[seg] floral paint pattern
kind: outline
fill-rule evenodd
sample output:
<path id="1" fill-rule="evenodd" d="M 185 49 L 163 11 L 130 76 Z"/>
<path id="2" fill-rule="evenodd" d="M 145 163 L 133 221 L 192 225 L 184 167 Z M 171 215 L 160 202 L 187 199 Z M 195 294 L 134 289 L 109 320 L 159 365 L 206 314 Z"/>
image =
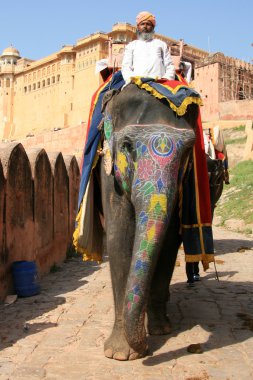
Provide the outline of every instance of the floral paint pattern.
<path id="1" fill-rule="evenodd" d="M 116 148 L 114 162 L 114 169 L 115 177 L 118 182 L 130 197 L 134 200 L 136 215 L 137 230 L 140 231 L 140 243 L 135 254 L 134 269 L 134 275 L 133 283 L 138 284 L 133 286 L 128 292 L 127 301 L 127 309 L 130 311 L 137 307 L 143 295 L 145 285 L 141 282 L 150 269 L 151 263 L 155 250 L 155 246 L 160 238 L 172 210 L 170 203 L 175 196 L 177 187 L 180 156 L 185 144 L 184 129 L 180 133 L 172 128 L 157 127 L 153 128 L 149 126 L 141 129 L 137 126 L 128 126 L 121 131 L 114 134 L 116 144 Z M 126 136 L 128 144 L 125 144 Z M 141 209 L 135 205 L 140 205 Z"/>

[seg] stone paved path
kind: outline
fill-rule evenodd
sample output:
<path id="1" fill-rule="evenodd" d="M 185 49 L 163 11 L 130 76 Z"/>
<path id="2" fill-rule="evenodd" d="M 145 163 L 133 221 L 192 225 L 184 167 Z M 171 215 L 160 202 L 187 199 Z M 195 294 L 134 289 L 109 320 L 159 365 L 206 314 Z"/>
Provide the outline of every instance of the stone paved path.
<path id="1" fill-rule="evenodd" d="M 75 257 L 62 265 L 60 270 L 43 278 L 41 295 L 20 300 L 9 306 L 0 305 L 0 380 L 35 380 L 39 379 L 56 380 L 100 380 L 115 379 L 142 380 L 170 379 L 177 380 L 206 380 L 210 379 L 225 380 L 242 380 L 253 379 L 253 243 L 251 238 L 216 228 L 214 232 L 215 240 L 217 268 L 220 280 L 216 280 L 213 266 L 205 273 L 201 273 L 202 279 L 195 287 L 188 289 L 185 282 L 184 259 L 181 251 L 179 255 L 180 266 L 175 269 L 171 289 L 171 301 L 168 309 L 172 322 L 173 330 L 170 336 L 149 337 L 150 355 L 143 359 L 130 362 L 119 362 L 104 358 L 103 353 L 103 342 L 110 333 L 113 317 L 113 307 L 108 262 L 99 265 L 83 263 Z M 200 343 L 203 350 L 203 354 L 192 354 L 187 352 L 187 346 Z"/>

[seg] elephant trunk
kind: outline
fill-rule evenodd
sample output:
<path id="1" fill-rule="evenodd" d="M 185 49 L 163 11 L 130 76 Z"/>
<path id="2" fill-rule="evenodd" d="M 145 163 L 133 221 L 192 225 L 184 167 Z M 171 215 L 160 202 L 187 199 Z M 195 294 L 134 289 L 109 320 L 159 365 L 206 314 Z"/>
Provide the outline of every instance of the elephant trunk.
<path id="1" fill-rule="evenodd" d="M 123 318 L 126 338 L 131 348 L 140 353 L 144 354 L 146 343 L 146 334 L 144 324 L 144 320 L 150 285 L 164 238 L 174 207 L 178 189 L 179 177 L 179 170 L 184 167 L 184 163 L 195 140 L 195 135 L 193 130 L 189 128 L 182 128 L 178 129 L 172 126 L 168 127 L 160 124 L 146 126 L 130 125 L 124 128 L 122 132 L 117 137 L 118 150 L 114 165 L 115 177 L 122 188 L 128 195 L 135 210 L 136 228 L 132 259 L 127 283 L 124 303 Z"/>
<path id="2" fill-rule="evenodd" d="M 146 349 L 146 333 L 144 325 L 144 320 L 149 290 L 154 270 L 157 262 L 158 256 L 163 239 L 172 211 L 176 195 L 176 190 L 169 194 L 153 194 L 142 204 L 142 208 L 138 207 L 139 210 L 143 210 L 146 206 L 146 211 L 140 211 L 136 212 L 136 230 L 132 261 L 126 291 L 124 310 L 124 325 L 126 337 L 130 346 L 137 352 L 143 353 Z M 168 208 L 168 203 L 172 206 Z"/>

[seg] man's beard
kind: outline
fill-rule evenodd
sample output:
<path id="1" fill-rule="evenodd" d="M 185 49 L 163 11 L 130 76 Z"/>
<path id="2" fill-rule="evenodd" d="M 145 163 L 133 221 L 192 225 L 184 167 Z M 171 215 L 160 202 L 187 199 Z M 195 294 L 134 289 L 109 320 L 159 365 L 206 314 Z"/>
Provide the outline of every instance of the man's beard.
<path id="1" fill-rule="evenodd" d="M 138 40 L 146 41 L 151 40 L 153 39 L 154 35 L 154 31 L 150 32 L 141 32 L 137 31 L 137 36 Z"/>

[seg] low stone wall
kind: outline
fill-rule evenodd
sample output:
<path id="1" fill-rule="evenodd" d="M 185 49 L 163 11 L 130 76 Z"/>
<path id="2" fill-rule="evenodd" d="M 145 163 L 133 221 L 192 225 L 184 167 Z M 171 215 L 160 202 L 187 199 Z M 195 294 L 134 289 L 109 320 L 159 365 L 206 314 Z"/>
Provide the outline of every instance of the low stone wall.
<path id="1" fill-rule="evenodd" d="M 59 151 L 63 154 L 70 154 L 75 156 L 79 162 L 81 161 L 86 135 L 87 126 L 85 122 L 73 127 L 67 127 L 62 129 L 50 131 L 46 131 L 43 133 L 28 137 L 19 139 L 18 142 L 22 143 L 26 151 L 27 150 L 33 148 L 44 148 L 48 152 L 55 152 Z"/>
<path id="2" fill-rule="evenodd" d="M 79 167 L 75 156 L 63 156 L 61 152 L 47 154 L 44 149 L 29 149 L 25 150 L 22 143 L 0 144 L 0 279 L 0 300 L 4 299 L 7 294 L 12 291 L 12 285 L 11 266 L 14 261 L 23 260 L 36 260 L 40 276 L 48 272 L 53 265 L 63 261 L 71 244 L 77 206 L 80 175 Z"/>
<path id="3" fill-rule="evenodd" d="M 221 102 L 218 105 L 219 112 L 219 116 L 220 120 L 233 120 L 237 119 L 238 120 L 242 119 L 249 120 L 253 120 L 253 100 L 233 100 L 235 101 Z"/>
<path id="4" fill-rule="evenodd" d="M 201 107 L 201 111 L 202 121 L 206 123 L 209 122 L 217 123 L 219 121 L 253 120 L 253 99 L 236 100 L 224 102 L 218 102 L 212 101 L 211 97 L 207 98 L 203 97 L 203 102 L 204 106 Z"/>

